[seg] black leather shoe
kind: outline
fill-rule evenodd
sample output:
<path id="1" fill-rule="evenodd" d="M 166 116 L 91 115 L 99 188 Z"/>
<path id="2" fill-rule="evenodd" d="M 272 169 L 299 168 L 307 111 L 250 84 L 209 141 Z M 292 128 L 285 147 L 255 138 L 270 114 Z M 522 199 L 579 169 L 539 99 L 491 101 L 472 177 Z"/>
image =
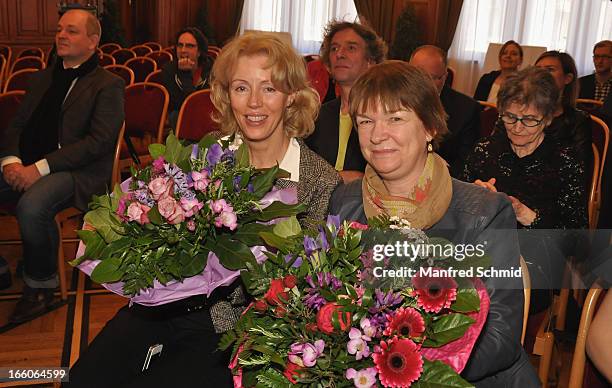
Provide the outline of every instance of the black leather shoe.
<path id="1" fill-rule="evenodd" d="M 12 315 L 7 319 L 11 323 L 22 323 L 33 319 L 47 311 L 48 307 L 52 305 L 54 296 L 54 289 L 44 288 L 32 288 L 24 284 L 24 290 L 21 298 L 17 303 L 16 307 Z"/>

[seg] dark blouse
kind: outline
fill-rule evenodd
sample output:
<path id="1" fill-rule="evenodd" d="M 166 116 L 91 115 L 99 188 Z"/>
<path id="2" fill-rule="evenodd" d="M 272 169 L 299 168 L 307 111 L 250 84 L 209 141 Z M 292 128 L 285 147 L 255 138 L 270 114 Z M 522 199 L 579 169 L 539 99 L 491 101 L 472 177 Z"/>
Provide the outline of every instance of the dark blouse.
<path id="1" fill-rule="evenodd" d="M 591 149 L 592 137 L 592 133 L 591 120 L 588 114 L 580 110 L 570 107 L 565 107 L 563 113 L 559 116 L 555 117 L 549 126 L 545 129 L 545 133 L 552 137 L 564 147 L 573 147 L 578 157 L 584 161 L 587 173 L 591 171 L 593 154 Z M 590 174 L 586 174 L 588 182 L 590 180 Z"/>
<path id="2" fill-rule="evenodd" d="M 479 179 L 484 181 L 496 177 L 496 187 L 498 191 L 515 197 L 537 213 L 536 220 L 527 228 L 548 229 L 578 229 L 587 227 L 587 198 L 585 184 L 585 165 L 583 160 L 577 157 L 575 149 L 561 145 L 553 136 L 546 135 L 541 143 L 532 154 L 519 158 L 512 149 L 504 129 L 498 127 L 494 134 L 481 140 L 467 159 L 462 178 L 469 183 Z"/>

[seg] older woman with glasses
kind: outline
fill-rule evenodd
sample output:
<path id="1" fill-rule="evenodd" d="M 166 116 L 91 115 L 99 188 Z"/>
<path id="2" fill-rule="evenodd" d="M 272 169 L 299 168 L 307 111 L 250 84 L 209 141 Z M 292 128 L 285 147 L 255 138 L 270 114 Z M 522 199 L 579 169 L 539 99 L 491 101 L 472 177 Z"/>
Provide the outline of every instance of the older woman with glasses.
<path id="1" fill-rule="evenodd" d="M 556 137 L 547 135 L 546 129 L 553 120 L 559 97 L 559 91 L 552 76 L 545 69 L 529 68 L 508 77 L 499 92 L 497 104 L 500 115 L 496 130 L 491 136 L 481 141 L 467 158 L 463 176 L 464 181 L 473 182 L 490 190 L 506 193 L 511 200 L 516 214 L 518 228 L 557 229 L 576 229 L 587 227 L 587 200 L 585 190 L 585 171 L 584 160 L 576 157 L 576 150 L 563 144 Z"/>

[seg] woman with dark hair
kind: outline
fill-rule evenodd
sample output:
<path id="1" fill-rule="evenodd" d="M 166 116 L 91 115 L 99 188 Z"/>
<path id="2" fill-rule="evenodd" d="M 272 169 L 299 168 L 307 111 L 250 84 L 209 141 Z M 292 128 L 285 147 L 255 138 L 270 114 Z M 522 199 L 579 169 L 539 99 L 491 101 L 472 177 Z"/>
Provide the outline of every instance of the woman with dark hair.
<path id="1" fill-rule="evenodd" d="M 208 87 L 208 78 L 212 64 L 207 55 L 208 47 L 208 41 L 202 32 L 197 27 L 187 27 L 180 31 L 176 37 L 175 58 L 162 68 L 162 83 L 168 91 L 170 96 L 169 113 L 170 123 L 173 128 L 176 123 L 178 113 L 185 98 L 194 92 Z"/>
<path id="2" fill-rule="evenodd" d="M 519 251 L 514 226 L 515 219 L 510 202 L 506 197 L 451 178 L 446 163 L 433 150 L 434 146 L 447 132 L 445 113 L 430 77 L 415 67 L 401 61 L 388 61 L 370 67 L 351 88 L 349 111 L 358 131 L 360 147 L 367 162 L 364 177 L 341 186 L 333 193 L 330 211 L 343 219 L 363 222 L 382 215 L 395 216 L 409 221 L 412 227 L 423 229 L 429 236 L 444 235 L 455 244 L 484 244 L 495 268 L 519 267 Z M 460 375 L 478 387 L 532 387 L 538 385 L 538 378 L 520 344 L 523 312 L 523 295 L 521 278 L 486 278 L 486 284 L 491 302 L 486 322 L 466 366 Z"/>
<path id="3" fill-rule="evenodd" d="M 576 101 L 579 86 L 575 62 L 569 54 L 556 51 L 547 51 L 539 56 L 535 63 L 535 66 L 546 70 L 551 74 L 560 93 L 553 115 L 553 120 L 545 130 L 546 134 L 556 138 L 563 146 L 572 146 L 576 149 L 578 157 L 583 160 L 588 172 L 592 165 L 592 152 L 591 148 L 592 138 L 591 121 L 588 114 L 576 109 Z"/>
<path id="4" fill-rule="evenodd" d="M 523 60 L 523 49 L 518 43 L 513 40 L 509 40 L 503 44 L 498 55 L 500 69 L 484 74 L 479 81 L 474 96 L 474 100 L 487 101 L 495 103 L 500 86 L 507 77 L 509 75 L 517 71 Z"/>

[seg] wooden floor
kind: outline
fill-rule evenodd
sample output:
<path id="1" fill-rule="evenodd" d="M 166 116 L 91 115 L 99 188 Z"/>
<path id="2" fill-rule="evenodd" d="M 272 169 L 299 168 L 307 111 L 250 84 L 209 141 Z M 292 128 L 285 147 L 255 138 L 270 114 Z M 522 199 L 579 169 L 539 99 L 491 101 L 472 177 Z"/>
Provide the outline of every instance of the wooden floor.
<path id="1" fill-rule="evenodd" d="M 0 291 L 0 367 L 69 367 L 77 360 L 79 355 L 99 332 L 116 311 L 127 303 L 126 299 L 113 294 L 93 283 L 79 271 L 74 269 L 68 265 L 66 270 L 69 287 L 69 297 L 65 303 L 60 300 L 59 292 L 56 293 L 56 308 L 40 317 L 24 324 L 14 327 L 7 324 L 7 319 L 21 294 L 23 281 L 15 276 L 17 263 L 21 256 L 21 246 L 17 244 L 8 244 L 4 242 L 15 240 L 14 226 L 1 220 L 5 217 L 0 217 L 0 255 L 7 259 L 13 276 L 13 285 L 8 289 Z M 76 243 L 67 244 L 67 255 L 74 255 Z M 20 385 L 0 382 L 0 387 L 21 386 L 34 386 L 30 383 Z M 54 385 L 42 383 L 35 386 L 40 387 Z M 66 232 L 71 237 L 71 230 Z"/>
<path id="2" fill-rule="evenodd" d="M 4 326 L 7 322 L 7 317 L 12 311 L 22 289 L 22 280 L 15 278 L 15 268 L 21 256 L 21 246 L 17 244 L 6 244 L 5 242 L 19 238 L 13 234 L 15 225 L 6 224 L 0 216 L 0 255 L 6 258 L 10 265 L 13 276 L 13 287 L 0 291 L 0 367 L 69 367 L 78 359 L 79 355 L 99 332 L 107 321 L 123 306 L 127 303 L 126 299 L 115 295 L 94 284 L 83 274 L 68 265 L 66 270 L 69 281 L 69 297 L 67 302 L 59 305 L 56 309 L 34 320 L 13 328 Z M 573 348 L 571 341 L 559 341 L 555 347 L 557 357 L 551 368 L 551 387 L 567 388 Z M 69 245 L 67 255 L 74 254 L 76 244 Z M 0 383 L 0 387 L 18 386 L 14 383 Z M 54 386 L 50 384 L 35 385 L 28 383 L 19 386 Z M 538 360 L 536 356 L 531 361 L 537 369 Z M 57 292 L 56 301 L 60 299 Z M 76 223 L 72 229 L 78 228 Z M 66 234 L 71 234 L 69 229 Z"/>

